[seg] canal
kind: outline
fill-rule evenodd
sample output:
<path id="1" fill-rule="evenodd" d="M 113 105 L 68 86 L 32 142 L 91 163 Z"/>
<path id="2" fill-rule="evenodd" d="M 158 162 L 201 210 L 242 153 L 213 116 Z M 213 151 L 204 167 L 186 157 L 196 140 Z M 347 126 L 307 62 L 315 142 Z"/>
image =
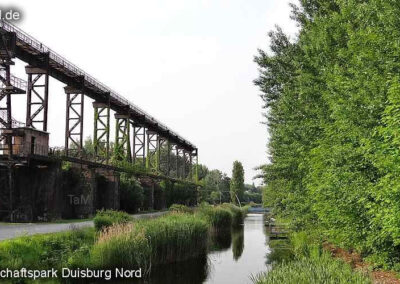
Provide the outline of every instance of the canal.
<path id="1" fill-rule="evenodd" d="M 226 283 L 233 284 L 241 284 L 252 283 L 250 277 L 258 274 L 267 270 L 269 265 L 267 260 L 267 256 L 269 252 L 268 242 L 268 238 L 265 232 L 264 222 L 262 214 L 248 214 L 244 221 L 244 224 L 238 228 L 212 236 L 209 242 L 209 249 L 207 254 L 199 258 L 184 262 L 166 266 L 152 270 L 151 277 L 143 283 L 156 284 L 166 283 L 183 284 L 200 284 L 205 283 L 210 284 L 215 283 L 222 284 Z"/>

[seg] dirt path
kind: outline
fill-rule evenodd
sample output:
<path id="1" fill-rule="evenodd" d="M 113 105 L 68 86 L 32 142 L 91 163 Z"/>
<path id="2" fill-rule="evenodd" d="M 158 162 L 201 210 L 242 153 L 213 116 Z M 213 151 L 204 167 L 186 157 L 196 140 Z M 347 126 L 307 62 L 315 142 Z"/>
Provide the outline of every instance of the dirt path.
<path id="1" fill-rule="evenodd" d="M 400 280 L 394 272 L 388 271 L 376 270 L 369 272 L 369 264 L 363 261 L 360 255 L 354 252 L 350 252 L 334 246 L 330 244 L 326 243 L 324 245 L 324 249 L 331 252 L 332 256 L 343 260 L 351 265 L 353 269 L 367 273 L 370 273 L 372 279 L 374 284 L 400 284 Z"/>
<path id="2" fill-rule="evenodd" d="M 50 233 L 65 231 L 75 228 L 94 227 L 93 221 L 85 221 L 83 222 L 76 222 L 55 224 L 53 223 L 34 223 L 14 224 L 0 223 L 0 241 L 17 237 L 25 235 L 30 235 Z M 158 217 L 165 214 L 168 211 L 161 211 L 163 212 L 158 212 L 142 214 L 136 214 L 131 216 L 138 219 L 147 218 L 151 218 Z"/>

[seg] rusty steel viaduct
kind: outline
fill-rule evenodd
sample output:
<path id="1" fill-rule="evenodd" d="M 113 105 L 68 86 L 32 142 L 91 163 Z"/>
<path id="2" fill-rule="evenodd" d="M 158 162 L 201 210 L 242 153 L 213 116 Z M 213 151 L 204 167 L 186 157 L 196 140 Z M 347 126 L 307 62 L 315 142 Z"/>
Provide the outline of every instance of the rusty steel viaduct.
<path id="1" fill-rule="evenodd" d="M 90 192 L 91 206 L 81 211 L 90 214 L 100 207 L 119 209 L 118 192 L 118 172 L 131 172 L 137 176 L 168 180 L 178 182 L 196 183 L 198 156 L 198 149 L 190 142 L 175 132 L 128 100 L 14 25 L 5 21 L 0 22 L 0 220 L 34 220 L 39 216 L 48 219 L 60 217 L 66 209 L 65 201 L 66 189 L 61 189 L 66 183 L 60 175 L 60 164 L 70 163 L 83 170 L 84 189 L 75 193 Z M 49 148 L 48 118 L 49 76 L 65 84 L 65 143 L 63 147 Z M 93 146 L 90 151 L 84 147 L 84 129 L 85 95 L 93 100 L 94 118 Z M 22 123 L 14 119 L 12 99 L 15 94 L 26 94 L 26 121 Z M 12 71 L 16 58 L 26 63 L 27 81 L 13 75 Z M 108 194 L 100 193 L 99 185 L 92 180 L 100 173 L 107 178 L 108 184 L 100 189 Z M 110 125 L 110 111 L 115 112 L 115 126 Z M 110 142 L 110 130 L 114 126 L 115 138 L 113 143 Z"/>

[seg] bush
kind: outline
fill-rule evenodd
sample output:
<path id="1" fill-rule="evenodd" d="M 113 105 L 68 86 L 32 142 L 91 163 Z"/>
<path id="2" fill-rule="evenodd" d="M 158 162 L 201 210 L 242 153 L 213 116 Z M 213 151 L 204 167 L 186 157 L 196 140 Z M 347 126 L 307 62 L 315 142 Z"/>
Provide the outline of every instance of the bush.
<path id="1" fill-rule="evenodd" d="M 144 196 L 144 192 L 143 188 L 139 182 L 133 177 L 128 175 L 122 172 L 120 181 L 121 201 L 121 208 L 125 211 L 131 213 L 135 213 L 139 211 L 137 210 L 143 206 Z"/>
<path id="2" fill-rule="evenodd" d="M 96 231 L 100 231 L 107 227 L 109 227 L 115 224 L 122 224 L 127 223 L 133 220 L 133 219 L 130 215 L 125 212 L 110 210 L 100 210 L 102 211 L 98 211 L 94 219 L 94 223 Z"/>
<path id="3" fill-rule="evenodd" d="M 173 212 L 184 213 L 192 213 L 193 211 L 192 209 L 184 205 L 178 204 L 172 204 L 169 209 L 169 210 Z"/>

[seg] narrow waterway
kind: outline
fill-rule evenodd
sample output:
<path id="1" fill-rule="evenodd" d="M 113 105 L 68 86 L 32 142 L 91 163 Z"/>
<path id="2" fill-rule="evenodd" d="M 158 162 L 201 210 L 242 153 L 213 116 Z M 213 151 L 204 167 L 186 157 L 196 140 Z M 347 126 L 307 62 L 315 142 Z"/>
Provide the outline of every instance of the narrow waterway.
<path id="1" fill-rule="evenodd" d="M 211 238 L 209 250 L 208 254 L 200 258 L 159 268 L 152 271 L 150 278 L 145 283 L 158 284 L 165 283 L 184 284 L 201 284 L 205 283 L 209 284 L 213 283 L 218 284 L 241 284 L 252 283 L 250 276 L 255 275 L 268 269 L 268 265 L 267 256 L 269 251 L 268 242 L 268 238 L 265 233 L 265 229 L 262 214 L 248 214 L 244 221 L 243 226 L 225 233 L 216 235 Z"/>

